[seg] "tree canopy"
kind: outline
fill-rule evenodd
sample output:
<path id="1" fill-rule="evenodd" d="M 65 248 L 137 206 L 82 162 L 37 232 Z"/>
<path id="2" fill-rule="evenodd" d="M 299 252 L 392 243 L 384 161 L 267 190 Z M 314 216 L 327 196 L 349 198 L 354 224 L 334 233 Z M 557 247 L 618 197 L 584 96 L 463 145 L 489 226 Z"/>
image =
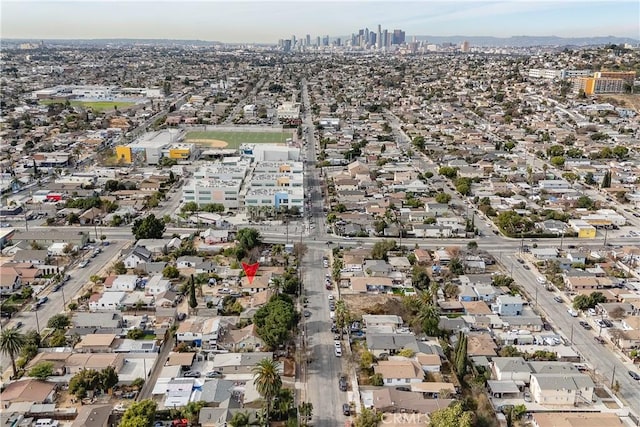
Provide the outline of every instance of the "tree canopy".
<path id="1" fill-rule="evenodd" d="M 270 301 L 259 309 L 254 316 L 254 323 L 257 328 L 257 333 L 266 345 L 274 349 L 281 345 L 286 343 L 290 337 L 293 329 L 297 322 L 298 318 L 292 299 L 287 295 L 279 294 L 273 296 Z"/>
<path id="2" fill-rule="evenodd" d="M 464 411 L 463 407 L 461 402 L 454 402 L 453 404 L 446 408 L 441 409 L 434 412 L 431 415 L 430 427 L 472 427 L 473 423 L 473 413 L 468 411 Z"/>
<path id="3" fill-rule="evenodd" d="M 119 427 L 150 427 L 154 424 L 157 405 L 154 401 L 147 399 L 131 404 L 124 413 L 119 425 Z"/>
<path id="4" fill-rule="evenodd" d="M 132 229 L 133 234 L 137 240 L 142 239 L 158 239 L 162 237 L 166 228 L 163 220 L 156 218 L 154 214 L 151 214 L 143 219 L 137 219 L 134 223 Z"/>

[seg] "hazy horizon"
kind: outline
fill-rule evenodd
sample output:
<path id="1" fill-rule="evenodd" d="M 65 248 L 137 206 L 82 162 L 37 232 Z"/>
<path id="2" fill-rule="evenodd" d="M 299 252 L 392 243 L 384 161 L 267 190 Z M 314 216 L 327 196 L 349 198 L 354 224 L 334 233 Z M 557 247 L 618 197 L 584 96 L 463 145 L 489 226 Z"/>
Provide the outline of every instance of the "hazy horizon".
<path id="1" fill-rule="evenodd" d="M 300 39 L 309 33 L 314 40 L 316 36 L 347 36 L 365 27 L 376 32 L 378 24 L 390 31 L 401 28 L 408 35 L 449 37 L 460 36 L 509 37 L 516 36 L 601 37 L 610 36 L 640 39 L 640 1 L 602 1 L 576 0 L 554 1 L 473 1 L 469 0 L 393 2 L 383 1 L 354 1 L 342 2 L 320 1 L 191 1 L 187 2 L 169 1 L 29 1 L 3 0 L 1 4 L 1 39 L 173 39 L 215 41 L 234 43 L 273 43 L 293 35 Z"/>

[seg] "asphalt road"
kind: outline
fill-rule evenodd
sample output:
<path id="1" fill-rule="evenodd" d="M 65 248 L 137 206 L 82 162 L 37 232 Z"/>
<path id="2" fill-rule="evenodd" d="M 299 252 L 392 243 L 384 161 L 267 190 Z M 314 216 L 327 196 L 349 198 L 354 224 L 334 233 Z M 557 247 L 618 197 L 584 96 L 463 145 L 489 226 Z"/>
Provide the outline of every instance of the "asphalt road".
<path id="1" fill-rule="evenodd" d="M 65 273 L 72 277 L 58 292 L 51 292 L 50 286 L 44 290 L 36 297 L 48 296 L 48 301 L 44 304 L 36 311 L 28 311 L 28 308 L 24 311 L 15 314 L 13 318 L 7 323 L 2 325 L 2 327 L 13 327 L 18 321 L 22 322 L 21 332 L 26 332 L 30 330 L 40 330 L 45 329 L 49 318 L 63 311 L 65 307 L 84 285 L 90 284 L 89 278 L 93 275 L 97 274 L 106 266 L 110 265 L 119 254 L 121 249 L 129 242 L 121 241 L 112 241 L 110 245 L 106 246 L 102 246 L 102 252 L 96 257 L 91 259 L 90 263 L 84 268 L 79 268 L 75 267 Z M 0 356 L 0 371 L 11 367 L 10 359 L 2 353 Z"/>
<path id="2" fill-rule="evenodd" d="M 537 283 L 536 277 L 539 273 L 532 266 L 531 270 L 526 270 L 516 261 L 517 253 L 502 254 L 502 262 L 506 270 L 510 272 L 516 282 L 521 285 L 530 296 L 532 307 L 537 302 L 537 310 L 568 342 L 572 342 L 574 349 L 578 351 L 586 363 L 596 370 L 596 375 L 604 377 L 607 386 L 611 386 L 611 380 L 615 370 L 615 381 L 620 381 L 620 396 L 636 414 L 640 413 L 640 384 L 629 376 L 628 372 L 632 365 L 626 363 L 613 348 L 610 342 L 605 345 L 598 344 L 593 338 L 599 334 L 598 326 L 588 331 L 578 324 L 580 320 L 588 320 L 582 315 L 576 318 L 570 316 L 567 310 L 570 306 L 565 303 L 559 303 L 553 300 L 553 297 L 562 293 L 546 291 L 544 286 Z"/>

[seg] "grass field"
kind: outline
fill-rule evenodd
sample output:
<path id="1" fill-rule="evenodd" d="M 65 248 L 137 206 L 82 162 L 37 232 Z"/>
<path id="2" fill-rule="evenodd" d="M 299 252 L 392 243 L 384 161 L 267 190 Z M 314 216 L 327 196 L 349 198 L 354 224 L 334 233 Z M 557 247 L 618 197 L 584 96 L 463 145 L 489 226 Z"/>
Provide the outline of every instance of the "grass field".
<path id="1" fill-rule="evenodd" d="M 208 144 L 207 141 L 216 142 L 223 141 L 227 143 L 226 148 L 237 149 L 243 143 L 285 143 L 287 139 L 292 137 L 292 132 L 246 132 L 240 131 L 236 132 L 230 131 L 193 131 L 187 133 L 185 138 L 186 142 L 194 142 L 198 144 L 218 146 L 215 144 Z"/>
<path id="2" fill-rule="evenodd" d="M 99 113 L 104 111 L 113 110 L 116 105 L 118 109 L 123 109 L 131 106 L 136 103 L 124 101 L 88 101 L 70 100 L 70 106 L 76 107 L 91 108 L 95 112 Z M 54 104 L 64 104 L 64 101 L 60 100 L 49 99 L 45 100 L 41 100 L 40 103 L 45 105 Z"/>

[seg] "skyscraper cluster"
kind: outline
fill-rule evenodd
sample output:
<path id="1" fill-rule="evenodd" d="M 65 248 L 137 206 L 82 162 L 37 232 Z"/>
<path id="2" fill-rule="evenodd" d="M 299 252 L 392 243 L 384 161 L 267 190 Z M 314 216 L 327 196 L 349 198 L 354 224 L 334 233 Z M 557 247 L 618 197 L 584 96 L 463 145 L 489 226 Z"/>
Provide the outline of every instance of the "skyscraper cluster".
<path id="1" fill-rule="evenodd" d="M 293 35 L 288 39 L 281 39 L 278 44 L 285 52 L 312 47 L 343 46 L 348 46 L 367 49 L 379 49 L 388 48 L 393 45 L 404 45 L 406 36 L 405 31 L 398 29 L 391 31 L 387 29 L 383 30 L 381 25 L 378 25 L 377 30 L 361 29 L 357 33 L 353 33 L 350 38 L 343 39 L 339 37 L 330 38 L 330 35 L 311 37 L 310 33 L 301 38 Z"/>

